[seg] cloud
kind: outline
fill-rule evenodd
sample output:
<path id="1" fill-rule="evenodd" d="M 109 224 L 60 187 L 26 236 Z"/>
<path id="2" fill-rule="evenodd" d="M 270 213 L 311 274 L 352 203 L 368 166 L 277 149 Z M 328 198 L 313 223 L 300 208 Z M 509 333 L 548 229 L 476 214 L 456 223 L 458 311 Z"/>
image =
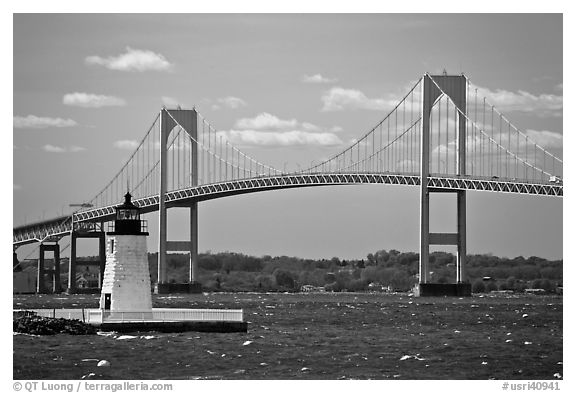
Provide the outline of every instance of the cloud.
<path id="1" fill-rule="evenodd" d="M 274 130 L 287 129 L 294 128 L 298 126 L 298 121 L 295 119 L 287 120 L 283 120 L 271 114 L 265 112 L 259 114 L 253 118 L 244 118 L 237 120 L 234 127 L 242 129 L 261 130 Z"/>
<path id="2" fill-rule="evenodd" d="M 143 50 L 127 47 L 126 52 L 116 56 L 112 56 L 105 58 L 98 56 L 88 56 L 85 60 L 86 64 L 91 65 L 100 65 L 112 70 L 123 71 L 136 71 L 140 72 L 149 71 L 170 71 L 174 66 L 161 54 L 156 53 L 149 50 Z"/>
<path id="3" fill-rule="evenodd" d="M 301 125 L 302 129 L 308 132 L 318 132 L 322 131 L 321 127 L 318 126 L 307 122 L 303 122 Z"/>
<path id="4" fill-rule="evenodd" d="M 562 92 L 563 90 L 563 83 L 561 83 L 557 84 L 554 88 L 557 92 L 558 91 Z"/>
<path id="5" fill-rule="evenodd" d="M 139 146 L 139 142 L 135 140 L 119 140 L 114 142 L 113 146 L 118 149 L 125 150 L 134 150 Z"/>
<path id="6" fill-rule="evenodd" d="M 322 95 L 321 99 L 323 103 L 322 111 L 339 111 L 347 109 L 384 110 L 391 109 L 398 103 L 398 99 L 370 98 L 360 91 L 355 89 L 347 89 L 340 87 L 333 87 Z"/>
<path id="7" fill-rule="evenodd" d="M 51 153 L 64 153 L 68 152 L 75 153 L 80 152 L 86 150 L 86 148 L 78 146 L 73 145 L 69 147 L 65 147 L 57 146 L 49 144 L 46 144 L 41 148 L 45 151 Z"/>
<path id="8" fill-rule="evenodd" d="M 211 107 L 212 110 L 218 110 L 222 108 L 222 106 L 226 107 L 230 109 L 237 109 L 248 105 L 247 102 L 240 98 L 232 96 L 225 96 L 227 97 L 218 98 L 213 101 L 209 99 L 204 100 L 209 103 L 211 102 L 215 102 Z"/>
<path id="9" fill-rule="evenodd" d="M 515 92 L 498 89 L 494 91 L 482 87 L 478 87 L 478 96 L 486 98 L 489 103 L 495 106 L 495 108 L 502 112 L 511 112 L 515 111 L 527 113 L 532 113 L 540 117 L 557 117 L 562 116 L 563 102 L 563 98 L 561 95 L 547 94 L 536 95 L 522 90 Z M 471 98 L 469 99 L 473 100 L 472 95 L 476 93 L 472 88 L 470 92 Z"/>
<path id="10" fill-rule="evenodd" d="M 334 83 L 338 82 L 338 79 L 334 78 L 329 78 L 325 77 L 320 74 L 316 74 L 311 76 L 305 75 L 301 78 L 301 81 L 305 83 L 320 84 L 325 84 Z"/>
<path id="11" fill-rule="evenodd" d="M 161 99 L 162 103 L 167 107 L 173 107 L 184 106 L 179 100 L 173 97 L 167 96 L 162 96 Z"/>
<path id="12" fill-rule="evenodd" d="M 66 152 L 66 149 L 62 147 L 61 147 L 48 144 L 42 147 L 43 150 L 47 152 L 54 153 L 62 153 Z"/>
<path id="13" fill-rule="evenodd" d="M 100 95 L 85 93 L 76 92 L 74 93 L 66 94 L 63 98 L 63 104 L 71 106 L 74 106 L 86 108 L 98 108 L 108 106 L 123 106 L 127 104 L 124 99 L 112 96 Z"/>
<path id="14" fill-rule="evenodd" d="M 79 146 L 72 145 L 74 146 L 70 146 L 69 151 L 72 152 L 78 152 L 86 150 L 86 148 Z"/>
<path id="15" fill-rule="evenodd" d="M 542 147 L 547 148 L 563 148 L 563 135 L 561 134 L 545 130 L 538 131 L 529 129 L 530 130 L 526 130 L 528 137 Z"/>
<path id="16" fill-rule="evenodd" d="M 45 117 L 40 117 L 33 115 L 29 115 L 25 117 L 19 116 L 13 116 L 13 124 L 14 128 L 33 128 L 37 129 L 54 127 L 56 128 L 73 127 L 78 125 L 74 120 L 70 119 L 55 118 Z"/>
<path id="17" fill-rule="evenodd" d="M 237 120 L 233 130 L 222 132 L 222 136 L 234 143 L 247 146 L 255 145 L 264 146 L 338 146 L 343 144 L 342 140 L 334 134 L 333 130 L 340 131 L 341 127 L 336 126 L 331 129 L 327 130 L 317 125 L 307 122 L 300 122 L 295 119 L 281 119 L 276 116 L 266 112 L 263 112 L 252 118 L 244 118 Z"/>
<path id="18" fill-rule="evenodd" d="M 254 130 L 231 130 L 229 131 L 222 131 L 218 133 L 234 144 L 240 145 L 277 147 L 280 146 L 317 146 L 326 147 L 339 146 L 343 143 L 339 137 L 331 133 L 326 132 L 314 133 L 297 130 L 282 132 L 269 132 Z"/>
<path id="19" fill-rule="evenodd" d="M 228 97 L 218 98 L 217 101 L 221 104 L 227 106 L 228 108 L 235 109 L 239 108 L 243 106 L 247 106 L 246 102 L 240 98 L 231 96 L 226 96 Z"/>

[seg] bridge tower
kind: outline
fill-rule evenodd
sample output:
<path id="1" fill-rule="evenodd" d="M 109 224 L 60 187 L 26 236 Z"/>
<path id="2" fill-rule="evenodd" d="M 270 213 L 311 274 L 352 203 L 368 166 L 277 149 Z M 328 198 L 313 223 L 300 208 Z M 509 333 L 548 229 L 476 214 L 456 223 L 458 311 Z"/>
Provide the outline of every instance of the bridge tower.
<path id="1" fill-rule="evenodd" d="M 194 201 L 185 206 L 190 209 L 190 238 L 186 241 L 167 241 L 167 224 L 168 226 L 166 200 L 168 173 L 168 138 L 177 121 L 194 141 L 198 141 L 197 122 L 197 113 L 195 109 L 189 110 L 178 109 L 174 110 L 164 108 L 161 110 L 160 123 L 160 181 L 159 204 L 159 231 L 158 264 L 158 281 L 155 289 L 156 293 L 166 293 L 183 290 L 187 291 L 200 292 L 201 288 L 198 279 L 198 202 Z M 190 253 L 189 284 L 183 289 L 168 283 L 167 274 L 167 251 L 182 251 Z M 192 143 L 190 166 L 190 184 L 194 186 L 198 185 L 198 158 L 197 143 Z"/>
<path id="2" fill-rule="evenodd" d="M 421 99 L 422 111 L 421 134 L 421 164 L 420 173 L 421 177 L 420 192 L 420 264 L 419 268 L 420 276 L 418 290 L 420 296 L 448 295 L 469 296 L 471 292 L 470 284 L 466 282 L 465 275 L 466 243 L 466 190 L 454 190 L 436 189 L 428 186 L 428 178 L 430 174 L 430 120 L 432 108 L 437 99 L 446 94 L 460 111 L 457 118 L 457 147 L 456 160 L 457 176 L 466 175 L 466 118 L 461 114 L 466 114 L 467 82 L 465 75 L 440 75 L 432 76 L 425 74 L 423 78 Z M 457 194 L 457 233 L 430 233 L 430 194 L 437 192 L 449 192 Z M 429 257 L 429 245 L 453 245 L 457 246 L 456 269 L 456 284 L 430 284 Z"/>

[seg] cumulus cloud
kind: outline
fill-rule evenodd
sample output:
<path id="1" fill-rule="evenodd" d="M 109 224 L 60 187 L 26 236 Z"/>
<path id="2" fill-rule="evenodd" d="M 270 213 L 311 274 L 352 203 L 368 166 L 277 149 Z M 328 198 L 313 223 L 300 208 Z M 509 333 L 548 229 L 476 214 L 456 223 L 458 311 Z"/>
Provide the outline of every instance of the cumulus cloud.
<path id="1" fill-rule="evenodd" d="M 222 132 L 222 136 L 234 143 L 247 146 L 251 145 L 268 146 L 335 146 L 342 145 L 342 141 L 339 137 L 335 135 L 333 130 L 339 131 L 342 129 L 337 126 L 327 130 L 324 128 L 308 122 L 300 122 L 295 119 L 282 119 L 267 112 L 263 112 L 251 118 L 244 118 L 237 120 L 233 130 Z"/>
<path id="2" fill-rule="evenodd" d="M 93 65 L 100 65 L 112 70 L 123 71 L 136 71 L 140 72 L 149 71 L 168 71 L 172 69 L 173 65 L 161 54 L 148 50 L 132 49 L 134 48 L 126 47 L 126 52 L 118 55 L 105 58 L 98 56 L 88 56 L 85 60 L 86 64 Z"/>
<path id="3" fill-rule="evenodd" d="M 62 147 L 61 147 L 48 144 L 43 146 L 43 150 L 47 152 L 54 153 L 62 153 L 66 152 L 66 149 Z"/>
<path id="4" fill-rule="evenodd" d="M 338 82 L 338 79 L 334 78 L 329 78 L 325 77 L 320 74 L 316 74 L 311 76 L 305 75 L 301 78 L 302 82 L 306 83 L 319 84 L 323 84 L 334 83 Z"/>
<path id="5" fill-rule="evenodd" d="M 240 98 L 232 96 L 227 96 L 211 100 L 213 99 L 205 99 L 203 100 L 209 104 L 212 103 L 211 108 L 213 110 L 219 110 L 223 107 L 231 109 L 238 109 L 244 107 L 248 105 L 246 101 Z"/>
<path id="6" fill-rule="evenodd" d="M 72 152 L 78 152 L 86 150 L 86 148 L 79 146 L 72 145 L 74 146 L 70 146 L 69 151 Z"/>
<path id="7" fill-rule="evenodd" d="M 493 91 L 489 89 L 481 87 L 477 87 L 479 97 L 485 97 L 489 103 L 495 106 L 495 108 L 502 112 L 513 112 L 515 111 L 534 114 L 541 117 L 557 117 L 562 115 L 563 103 L 563 98 L 561 95 L 547 94 L 536 95 L 522 90 L 515 92 L 499 89 Z M 475 94 L 473 89 L 470 94 Z"/>
<path id="8" fill-rule="evenodd" d="M 269 113 L 265 112 L 259 114 L 253 118 L 243 118 L 236 121 L 235 127 L 241 129 L 264 130 L 274 130 L 289 129 L 297 127 L 299 123 L 296 119 L 287 120 L 283 120 Z"/>
<path id="9" fill-rule="evenodd" d="M 46 144 L 41 148 L 45 151 L 51 153 L 64 153 L 68 152 L 75 153 L 80 152 L 86 150 L 86 148 L 78 146 L 73 145 L 69 147 L 65 147 L 52 145 L 50 144 Z"/>
<path id="10" fill-rule="evenodd" d="M 563 83 L 561 83 L 557 84 L 554 88 L 556 90 L 562 92 L 563 90 Z"/>
<path id="11" fill-rule="evenodd" d="M 216 99 L 219 103 L 227 107 L 232 109 L 236 109 L 244 106 L 248 106 L 246 102 L 240 98 L 232 96 L 229 96 L 225 97 Z"/>
<path id="12" fill-rule="evenodd" d="M 563 148 L 563 135 L 561 134 L 545 130 L 538 131 L 529 129 L 530 130 L 526 130 L 528 137 L 542 147 L 547 148 Z"/>
<path id="13" fill-rule="evenodd" d="M 171 107 L 184 106 L 179 100 L 173 97 L 167 96 L 162 96 L 161 99 L 162 103 L 167 107 Z"/>
<path id="14" fill-rule="evenodd" d="M 329 132 L 314 133 L 297 130 L 282 132 L 270 132 L 254 130 L 231 130 L 217 133 L 237 145 L 266 146 L 272 147 L 285 146 L 314 146 L 329 147 L 342 145 L 341 139 L 337 136 Z"/>
<path id="15" fill-rule="evenodd" d="M 75 121 L 71 119 L 67 119 L 46 117 L 40 117 L 33 115 L 29 115 L 25 117 L 19 116 L 13 116 L 13 124 L 14 128 L 34 128 L 32 129 L 50 128 L 54 127 L 56 128 L 73 127 L 77 125 Z"/>
<path id="16" fill-rule="evenodd" d="M 139 142 L 135 140 L 119 140 L 114 142 L 113 146 L 118 149 L 125 150 L 134 150 L 139 146 Z"/>
<path id="17" fill-rule="evenodd" d="M 321 99 L 323 103 L 322 111 L 339 111 L 347 109 L 384 110 L 393 108 L 398 103 L 398 99 L 394 98 L 390 99 L 378 98 L 369 98 L 364 93 L 359 90 L 353 89 L 347 89 L 340 87 L 333 87 L 322 95 Z"/>
<path id="18" fill-rule="evenodd" d="M 100 95 L 86 93 L 76 92 L 64 95 L 63 100 L 63 104 L 71 106 L 74 106 L 86 108 L 98 108 L 108 106 L 123 106 L 127 104 L 124 99 L 112 96 Z"/>

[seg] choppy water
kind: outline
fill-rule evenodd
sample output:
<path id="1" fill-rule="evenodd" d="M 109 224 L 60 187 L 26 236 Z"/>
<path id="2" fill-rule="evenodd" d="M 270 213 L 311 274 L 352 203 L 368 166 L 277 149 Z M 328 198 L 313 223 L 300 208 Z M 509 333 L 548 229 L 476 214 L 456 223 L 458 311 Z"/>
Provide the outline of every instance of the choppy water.
<path id="1" fill-rule="evenodd" d="M 154 307 L 243 308 L 248 325 L 248 333 L 197 333 L 163 334 L 152 332 L 125 334 L 116 333 L 91 336 L 14 336 L 14 379 L 362 379 L 555 379 L 563 375 L 562 355 L 563 351 L 562 297 L 526 296 L 455 298 L 415 298 L 405 295 L 328 293 L 323 294 L 219 294 L 155 296 Z M 97 306 L 97 297 L 92 295 L 61 296 L 31 296 L 14 296 L 14 308 Z M 96 367 L 100 360 L 107 360 L 111 367 Z"/>

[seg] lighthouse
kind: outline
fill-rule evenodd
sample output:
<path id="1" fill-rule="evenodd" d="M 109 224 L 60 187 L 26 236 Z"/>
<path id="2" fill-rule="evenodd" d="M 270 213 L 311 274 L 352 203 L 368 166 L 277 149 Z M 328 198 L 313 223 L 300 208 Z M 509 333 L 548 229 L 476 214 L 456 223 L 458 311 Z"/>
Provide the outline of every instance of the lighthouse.
<path id="1" fill-rule="evenodd" d="M 106 251 L 106 262 L 100 300 L 100 309 L 104 311 L 152 311 L 150 276 L 146 240 L 148 234 L 145 227 L 145 221 L 140 220 L 140 209 L 131 202 L 132 195 L 127 191 L 124 203 L 115 207 L 115 217 L 113 231 L 107 232 Z"/>

